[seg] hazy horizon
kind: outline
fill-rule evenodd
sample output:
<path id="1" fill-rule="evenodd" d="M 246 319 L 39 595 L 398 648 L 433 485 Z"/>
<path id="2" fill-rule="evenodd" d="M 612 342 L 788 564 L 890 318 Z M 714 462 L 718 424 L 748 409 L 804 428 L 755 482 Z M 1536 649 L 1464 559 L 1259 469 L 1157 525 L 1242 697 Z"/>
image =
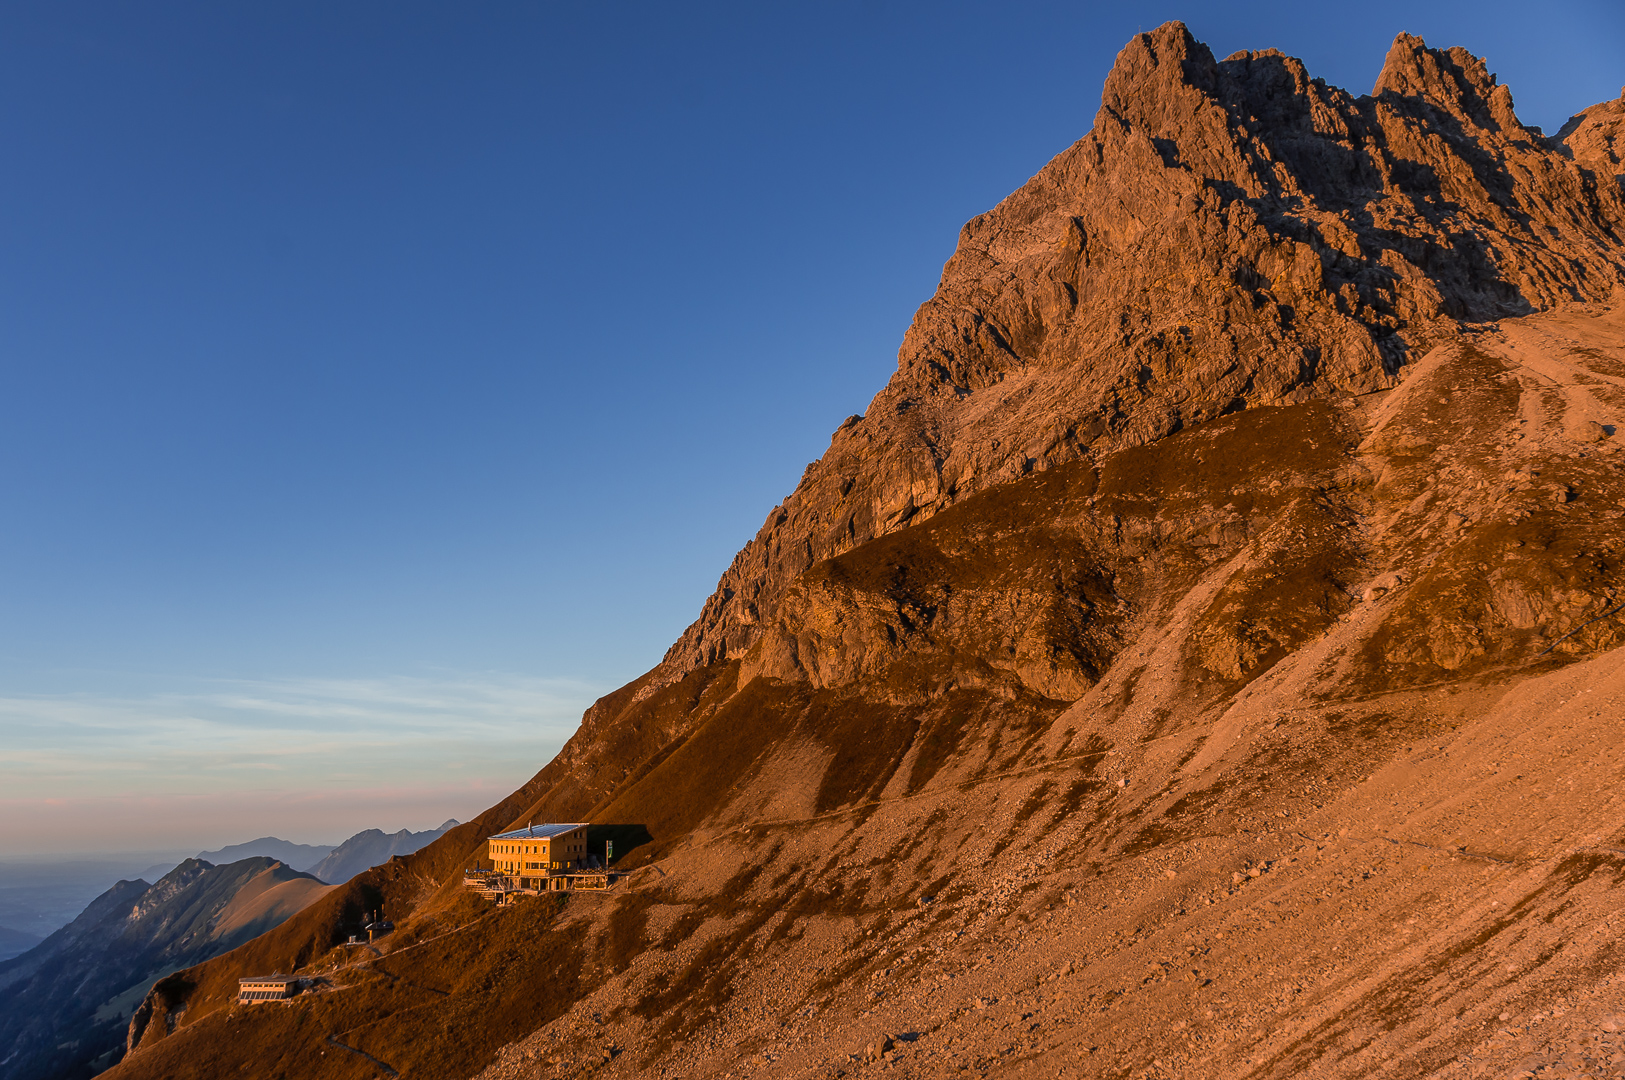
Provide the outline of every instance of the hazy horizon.
<path id="1" fill-rule="evenodd" d="M 138 828 L 143 843 L 156 849 L 208 850 L 269 835 L 300 843 L 337 843 L 365 828 L 434 828 L 448 818 L 469 820 L 522 784 L 558 751 L 597 691 L 581 684 L 486 674 L 481 676 L 356 680 L 164 680 L 165 690 L 122 697 L 89 693 L 70 696 L 0 697 L 0 715 L 8 731 L 6 795 L 0 796 L 0 859 L 28 854 L 116 851 L 105 835 L 110 822 Z M 97 774 L 112 792 L 72 791 L 77 779 Z M 388 783 L 379 784 L 374 754 L 387 757 Z M 139 733 L 137 755 L 119 732 Z"/>
<path id="2" fill-rule="evenodd" d="M 95 898 L 120 881 L 141 879 L 153 884 L 183 862 L 213 849 L 188 847 L 175 849 L 35 852 L 0 856 L 0 929 L 18 931 L 42 938 L 71 921 Z M 354 831 L 338 838 L 302 839 L 281 836 L 277 839 L 334 849 L 354 835 Z M 416 833 L 431 831 L 444 823 L 444 819 L 431 825 L 395 826 L 387 823 L 370 826 L 391 835 L 404 828 Z M 261 835 L 241 838 L 230 843 L 242 844 L 265 838 Z M 0 960 L 5 958 L 4 942 L 0 940 Z M 309 871 L 309 865 L 295 865 L 294 870 Z"/>

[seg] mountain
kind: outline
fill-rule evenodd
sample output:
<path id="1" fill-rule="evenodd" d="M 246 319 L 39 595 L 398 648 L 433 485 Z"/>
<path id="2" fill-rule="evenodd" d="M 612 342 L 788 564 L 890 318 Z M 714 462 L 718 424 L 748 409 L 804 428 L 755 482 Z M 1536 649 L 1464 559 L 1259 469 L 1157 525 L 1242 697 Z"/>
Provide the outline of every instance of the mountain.
<path id="1" fill-rule="evenodd" d="M 8 1080 L 39 1080 L 91 1076 L 120 1057 L 131 1016 L 156 978 L 223 953 L 273 927 L 329 891 L 329 887 L 274 860 L 260 856 L 219 867 L 200 860 L 186 860 L 155 883 L 121 881 L 90 904 L 79 917 L 25 953 L 0 964 L 0 1064 Z"/>
<path id="2" fill-rule="evenodd" d="M 228 846 L 216 851 L 207 851 L 197 854 L 196 859 L 219 865 L 223 865 L 244 859 L 260 857 L 269 858 L 306 871 L 335 850 L 332 845 L 314 845 L 298 844 L 268 836 L 247 842 Z"/>
<path id="3" fill-rule="evenodd" d="M 308 872 L 325 882 L 341 883 L 370 868 L 385 862 L 394 856 L 411 854 L 434 840 L 459 823 L 451 818 L 436 829 L 414 833 L 404 829 L 390 835 L 376 829 L 369 829 L 353 835 L 319 861 L 308 868 Z"/>
<path id="4" fill-rule="evenodd" d="M 337 846 L 297 844 L 273 837 L 265 837 L 197 855 L 198 859 L 219 864 L 255 857 L 269 857 L 313 875 L 325 882 L 343 882 L 358 873 L 393 857 L 414 852 L 458 823 L 454 820 L 449 820 L 437 829 L 414 833 L 404 829 L 390 835 L 376 829 L 365 830 L 352 836 Z"/>
<path id="5" fill-rule="evenodd" d="M 280 923 L 329 891 L 322 873 L 335 874 L 338 882 L 396 855 L 413 853 L 458 823 L 451 819 L 436 830 L 387 834 L 375 829 L 359 832 L 337 847 L 296 844 L 270 836 L 204 853 L 169 870 L 168 864 L 152 867 L 159 883 L 121 882 L 93 901 L 73 923 L 45 939 L 0 927 L 0 960 L 16 958 L 15 964 L 0 964 L 0 1049 L 0 1064 L 19 1069 L 18 1077 L 56 1078 L 83 1075 L 116 1059 L 131 1015 L 153 981 L 168 972 L 228 950 Z M 89 1035 L 45 1051 L 51 1039 L 85 1021 L 63 1003 L 68 1000 L 90 1012 Z M 123 914 L 119 906 L 134 898 L 133 914 Z M 289 867 L 309 863 L 304 872 Z M 131 986 L 121 984 L 139 972 Z M 107 1002 L 87 1000 L 101 994 Z"/>
<path id="6" fill-rule="evenodd" d="M 995 208 L 966 224 L 935 295 L 914 314 L 893 376 L 739 553 L 699 616 L 654 670 L 594 704 L 566 748 L 519 791 L 414 854 L 365 871 L 262 937 L 155 985 L 133 1020 L 117 1079 L 235 1076 L 272 1060 L 290 1075 L 529 1076 L 937 1076 L 961 1073 L 1192 1077 L 1601 1075 L 1625 1049 L 1625 981 L 1614 928 L 1625 849 L 1619 721 L 1625 713 L 1625 457 L 1625 219 L 1615 102 L 1587 109 L 1553 138 L 1518 122 L 1511 95 L 1474 55 L 1399 35 L 1370 95 L 1344 92 L 1272 49 L 1219 59 L 1173 22 L 1122 49 L 1089 132 Z M 487 835 L 530 821 L 594 821 L 591 846 L 613 838 L 621 882 L 605 893 L 546 894 L 494 909 L 461 886 Z M 269 1010 L 230 1007 L 239 975 L 294 968 L 330 989 Z M 383 908 L 398 929 L 364 958 L 341 945 L 367 911 Z"/>

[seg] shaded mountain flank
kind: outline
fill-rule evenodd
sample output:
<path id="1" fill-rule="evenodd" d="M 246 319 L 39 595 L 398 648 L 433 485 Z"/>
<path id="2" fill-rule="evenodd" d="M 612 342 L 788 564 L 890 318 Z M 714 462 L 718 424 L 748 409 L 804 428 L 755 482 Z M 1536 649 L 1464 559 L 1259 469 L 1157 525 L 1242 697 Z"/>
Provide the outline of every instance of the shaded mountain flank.
<path id="1" fill-rule="evenodd" d="M 398 855 L 406 855 L 417 851 L 459 823 L 454 819 L 449 819 L 438 828 L 414 833 L 404 829 L 390 835 L 376 829 L 365 830 L 352 836 L 317 862 L 307 868 L 308 872 L 325 882 L 342 883 L 370 868 L 381 864 Z"/>
<path id="2" fill-rule="evenodd" d="M 93 1075 L 121 1056 L 129 1020 L 153 983 L 166 974 L 229 950 L 275 926 L 359 872 L 425 846 L 458 823 L 450 819 L 437 829 L 389 834 L 376 829 L 360 831 L 336 847 L 297 844 L 270 836 L 230 846 L 182 862 L 150 886 L 144 880 L 121 881 L 93 901 L 72 923 L 44 940 L 17 934 L 14 963 L 0 963 L 0 1076 L 42 1080 Z M 301 871 L 290 867 L 309 862 Z"/>
<path id="3" fill-rule="evenodd" d="M 225 952 L 277 925 L 328 891 L 330 886 L 262 856 L 220 866 L 188 859 L 155 883 L 121 881 L 97 898 L 73 921 L 24 954 L 0 964 L 0 1074 L 11 1080 L 90 1077 L 121 1057 L 130 1020 L 155 979 Z"/>
<path id="4" fill-rule="evenodd" d="M 1482 60 L 1401 34 L 1369 96 L 1331 88 L 1274 50 L 1217 59 L 1173 22 L 1123 48 L 1090 131 L 997 207 L 966 225 L 935 296 L 915 313 L 893 377 L 742 550 L 695 622 L 653 671 L 595 703 L 567 747 L 519 791 L 414 855 L 370 869 L 237 950 L 157 983 L 134 1018 L 118 1077 L 821 1077 L 1001 1075 L 1211 1077 L 1502 1076 L 1549 1066 L 1614 1076 L 1625 1019 L 1618 885 L 1625 877 L 1622 607 L 1625 504 L 1625 202 L 1613 153 L 1617 107 L 1590 108 L 1553 138 L 1525 126 Z M 460 885 L 489 834 L 530 821 L 587 821 L 618 828 L 616 888 L 488 906 Z M 234 1006 L 238 976 L 296 968 L 312 987 L 287 1004 Z M 365 954 L 339 946 L 365 912 L 382 907 L 399 929 Z"/>

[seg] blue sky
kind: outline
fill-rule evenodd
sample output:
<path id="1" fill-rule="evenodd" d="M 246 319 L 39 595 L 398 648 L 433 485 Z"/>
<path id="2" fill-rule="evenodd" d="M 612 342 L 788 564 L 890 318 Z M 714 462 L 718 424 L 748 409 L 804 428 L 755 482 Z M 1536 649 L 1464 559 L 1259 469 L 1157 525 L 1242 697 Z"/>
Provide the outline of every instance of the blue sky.
<path id="1" fill-rule="evenodd" d="M 1486 54 L 1527 121 L 1554 130 L 1572 111 L 1617 94 L 1625 77 L 1625 18 L 1617 4 L 900 4 L 0 4 L 0 639 L 0 853 L 80 845 L 86 820 L 136 814 L 156 847 L 212 846 L 270 832 L 306 842 L 339 838 L 361 827 L 422 828 L 477 812 L 546 762 L 592 698 L 651 667 L 837 424 L 881 388 L 913 309 L 929 295 L 963 221 L 988 208 L 1088 129 L 1113 55 L 1135 31 L 1180 17 L 1218 53 L 1278 46 L 1333 83 L 1367 91 L 1396 31 Z"/>

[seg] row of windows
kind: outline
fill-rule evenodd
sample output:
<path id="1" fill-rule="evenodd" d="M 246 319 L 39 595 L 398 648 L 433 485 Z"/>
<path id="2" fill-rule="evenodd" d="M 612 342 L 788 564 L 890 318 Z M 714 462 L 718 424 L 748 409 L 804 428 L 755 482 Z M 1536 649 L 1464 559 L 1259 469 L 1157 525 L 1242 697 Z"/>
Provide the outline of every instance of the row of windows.
<path id="1" fill-rule="evenodd" d="M 247 1001 L 278 999 L 285 997 L 285 992 L 281 991 L 245 991 L 240 996 L 240 1000 Z"/>
<path id="2" fill-rule="evenodd" d="M 494 851 L 499 854 L 533 854 L 543 850 L 544 845 L 531 845 L 510 843 L 495 845 Z M 563 845 L 564 850 L 574 853 L 585 852 L 585 844 Z"/>

